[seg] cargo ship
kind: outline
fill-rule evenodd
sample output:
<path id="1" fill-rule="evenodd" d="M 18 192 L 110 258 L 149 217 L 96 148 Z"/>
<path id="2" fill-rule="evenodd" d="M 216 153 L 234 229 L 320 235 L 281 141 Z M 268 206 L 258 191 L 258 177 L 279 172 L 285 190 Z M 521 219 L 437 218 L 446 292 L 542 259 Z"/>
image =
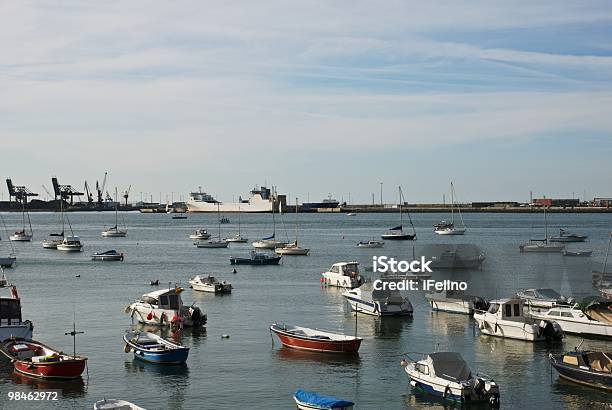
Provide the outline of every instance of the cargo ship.
<path id="1" fill-rule="evenodd" d="M 259 188 L 255 187 L 250 192 L 250 198 L 246 199 L 240 197 L 238 202 L 230 203 L 226 203 L 218 201 L 211 195 L 201 190 L 201 188 L 196 192 L 191 192 L 187 204 L 187 208 L 189 212 L 234 212 L 259 213 L 272 212 L 276 207 L 280 199 L 268 188 L 264 186 Z"/>

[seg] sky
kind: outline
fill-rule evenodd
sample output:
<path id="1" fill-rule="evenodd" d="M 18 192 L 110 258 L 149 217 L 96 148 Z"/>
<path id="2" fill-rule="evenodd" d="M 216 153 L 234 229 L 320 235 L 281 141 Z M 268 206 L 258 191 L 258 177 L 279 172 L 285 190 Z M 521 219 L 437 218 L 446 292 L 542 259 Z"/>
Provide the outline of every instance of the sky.
<path id="1" fill-rule="evenodd" d="M 527 201 L 531 191 L 534 197 L 612 197 L 612 4 L 608 1 L 423 1 L 261 1 L 198 1 L 17 1 L 0 3 L 0 139 L 3 153 L 0 174 L 45 196 L 42 185 L 51 188 L 50 176 L 57 176 L 60 182 L 82 188 L 86 179 L 91 187 L 108 172 L 108 191 L 131 189 L 134 201 L 144 196 L 182 198 L 199 187 L 227 202 L 247 193 L 253 186 L 267 184 L 301 202 L 333 196 L 354 203 L 379 202 L 381 181 L 385 203 L 396 202 L 399 184 L 410 203 L 441 202 L 452 179 L 460 201 L 504 200 Z"/>

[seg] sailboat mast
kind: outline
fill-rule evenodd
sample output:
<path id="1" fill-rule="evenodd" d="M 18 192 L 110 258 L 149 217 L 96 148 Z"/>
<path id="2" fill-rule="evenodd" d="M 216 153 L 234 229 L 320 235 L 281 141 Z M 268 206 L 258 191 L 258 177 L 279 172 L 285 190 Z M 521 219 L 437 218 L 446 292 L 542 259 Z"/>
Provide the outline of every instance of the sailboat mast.
<path id="1" fill-rule="evenodd" d="M 218 233 L 219 241 L 221 238 L 221 234 L 220 227 L 221 223 L 220 218 L 219 202 L 217 202 L 217 208 L 218 226 Z"/>
<path id="2" fill-rule="evenodd" d="M 454 224 L 454 192 L 453 183 L 451 180 L 451 224 L 455 225 Z"/>
<path id="3" fill-rule="evenodd" d="M 602 270 L 602 274 L 603 274 L 606 272 L 606 268 L 609 254 L 612 243 L 612 231 L 611 231 L 608 245 L 606 253 L 606 257 L 605 257 L 603 266 Z M 603 279 L 603 275 L 602 276 L 602 281 Z"/>
<path id="4" fill-rule="evenodd" d="M 399 203 L 400 221 L 400 226 L 402 226 L 401 231 L 403 231 L 403 226 L 402 207 L 402 194 L 401 187 L 402 186 L 398 187 L 399 199 Z"/>
<path id="5" fill-rule="evenodd" d="M 297 246 L 298 238 L 298 198 L 296 197 L 295 203 L 296 213 L 295 211 L 296 218 L 295 216 L 296 226 L 296 237 L 295 242 Z"/>
<path id="6" fill-rule="evenodd" d="M 239 203 L 238 224 L 239 232 L 238 230 L 238 235 L 240 238 L 241 234 L 241 210 L 240 203 Z"/>
<path id="7" fill-rule="evenodd" d="M 547 227 L 548 227 L 547 223 L 546 206 L 544 206 L 544 210 L 545 228 L 545 242 L 547 245 L 548 241 L 548 232 Z"/>

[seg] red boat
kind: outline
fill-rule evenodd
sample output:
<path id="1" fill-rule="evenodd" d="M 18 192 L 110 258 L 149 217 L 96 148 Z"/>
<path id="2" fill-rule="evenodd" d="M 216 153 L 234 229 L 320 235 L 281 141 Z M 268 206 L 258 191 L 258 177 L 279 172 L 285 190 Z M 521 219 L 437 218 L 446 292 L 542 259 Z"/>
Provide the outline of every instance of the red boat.
<path id="1" fill-rule="evenodd" d="M 275 323 L 270 326 L 270 330 L 276 334 L 283 346 L 295 349 L 319 352 L 334 353 L 356 353 L 359 349 L 361 343 L 363 339 L 362 338 L 350 336 L 342 334 L 290 325 L 280 325 Z"/>
<path id="2" fill-rule="evenodd" d="M 67 355 L 55 349 L 33 340 L 20 338 L 9 338 L 0 343 L 0 351 L 11 360 L 16 371 L 30 377 L 48 379 L 72 379 L 80 377 L 85 368 L 87 358 L 81 356 L 71 355 Z"/>

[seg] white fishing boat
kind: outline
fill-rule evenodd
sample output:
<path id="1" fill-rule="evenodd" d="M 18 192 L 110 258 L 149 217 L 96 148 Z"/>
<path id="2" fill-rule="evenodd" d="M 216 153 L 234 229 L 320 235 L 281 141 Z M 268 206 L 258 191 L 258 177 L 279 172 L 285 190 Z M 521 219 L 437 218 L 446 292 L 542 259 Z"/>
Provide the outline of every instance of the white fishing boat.
<path id="1" fill-rule="evenodd" d="M 120 202 L 116 201 L 115 208 L 115 226 L 105 229 L 100 233 L 104 237 L 127 237 L 127 229 L 123 229 L 123 230 L 118 227 L 118 211 L 119 203 Z M 116 190 L 115 195 L 118 199 L 117 188 Z"/>
<path id="2" fill-rule="evenodd" d="M 219 204 L 217 204 L 218 212 L 217 211 L 218 221 L 218 234 L 217 238 L 206 241 L 199 241 L 195 243 L 196 247 L 201 248 L 227 248 L 230 243 L 226 240 L 221 238 L 221 221 L 219 218 Z"/>
<path id="3" fill-rule="evenodd" d="M 384 241 L 373 240 L 370 240 L 366 241 L 359 241 L 356 246 L 360 248 L 382 248 L 384 245 Z"/>
<path id="4" fill-rule="evenodd" d="M 33 325 L 29 320 L 22 320 L 21 301 L 17 292 L 17 288 L 9 283 L 5 283 L 3 287 L 2 295 L 0 295 L 0 342 L 11 337 L 28 339 L 32 339 Z M 8 290 L 11 295 L 3 295 Z"/>
<path id="5" fill-rule="evenodd" d="M 247 212 L 251 213 L 266 212 L 273 212 L 274 207 L 276 200 L 276 195 L 267 187 L 254 188 L 251 192 L 251 196 L 248 200 L 244 200 L 240 197 L 238 203 L 226 203 L 220 202 L 210 195 L 202 191 L 200 186 L 199 192 L 191 192 L 187 205 L 189 212 L 216 212 L 218 206 L 221 212 Z"/>
<path id="6" fill-rule="evenodd" d="M 530 310 L 529 314 L 532 318 L 553 321 L 559 324 L 564 333 L 568 333 L 577 334 L 585 336 L 612 337 L 612 311 L 609 306 L 612 305 L 612 301 L 605 303 L 600 303 L 601 308 L 597 309 L 593 306 L 587 307 L 584 311 L 577 306 L 557 306 L 544 311 Z M 600 312 L 607 311 L 607 315 Z"/>
<path id="7" fill-rule="evenodd" d="M 325 286 L 333 286 L 351 289 L 361 286 L 364 282 L 364 280 L 359 271 L 359 262 L 354 261 L 352 262 L 342 262 L 334 263 L 329 270 L 321 274 L 321 283 Z"/>
<path id="8" fill-rule="evenodd" d="M 194 233 L 189 235 L 189 238 L 195 240 L 205 240 L 210 238 L 211 236 L 207 231 L 206 229 L 197 229 Z"/>
<path id="9" fill-rule="evenodd" d="M 455 194 L 453 182 L 451 180 L 451 222 L 442 221 L 434 226 L 434 233 L 441 235 L 464 235 L 466 231 L 466 227 L 464 222 L 462 218 L 460 207 L 457 206 L 458 213 L 461 221 L 462 226 L 461 228 L 455 227 L 454 220 L 454 211 L 455 205 L 454 198 Z"/>
<path id="10" fill-rule="evenodd" d="M 546 320 L 541 320 L 537 323 L 532 319 L 524 315 L 524 300 L 517 298 L 509 298 L 491 301 L 488 311 L 474 311 L 474 317 L 482 334 L 506 338 L 516 339 L 534 342 L 538 341 L 553 340 L 559 340 L 563 337 L 563 333 L 559 324 Z"/>
<path id="11" fill-rule="evenodd" d="M 200 308 L 193 305 L 189 306 L 184 305 L 181 296 L 182 288 L 178 287 L 173 287 L 144 294 L 140 299 L 125 308 L 125 313 L 136 319 L 140 323 L 152 325 L 178 327 L 191 326 L 195 327 L 205 325 L 208 317 L 202 312 Z"/>
<path id="12" fill-rule="evenodd" d="M 464 291 L 456 290 L 445 290 L 438 292 L 431 292 L 424 294 L 433 311 L 439 311 L 471 315 L 473 314 L 475 310 L 486 310 L 488 307 L 488 303 L 483 298 L 467 295 Z"/>
<path id="13" fill-rule="evenodd" d="M 197 291 L 208 292 L 217 294 L 226 293 L 231 293 L 232 289 L 232 285 L 226 281 L 219 281 L 213 276 L 208 275 L 204 276 L 197 275 L 189 279 L 189 284 L 191 288 Z"/>
<path id="14" fill-rule="evenodd" d="M 352 310 L 357 312 L 380 317 L 389 316 L 411 316 L 413 312 L 413 307 L 409 300 L 403 297 L 399 291 L 395 290 L 378 290 L 374 289 L 372 283 L 365 283 L 359 287 L 345 292 L 341 295 L 350 303 Z"/>
<path id="15" fill-rule="evenodd" d="M 437 352 L 428 354 L 422 360 L 402 359 L 401 364 L 410 379 L 410 385 L 415 389 L 433 395 L 441 397 L 446 400 L 458 403 L 462 406 L 470 404 L 487 403 L 490 408 L 500 408 L 500 395 L 498 385 L 490 378 L 479 373 L 473 374 L 459 353 L 455 352 Z"/>
<path id="16" fill-rule="evenodd" d="M 548 234 L 548 225 L 546 211 L 546 207 L 544 207 L 545 234 L 544 239 L 531 239 L 528 243 L 522 244 L 519 247 L 520 252 L 552 253 L 560 253 L 565 249 L 565 245 L 558 243 L 549 243 Z"/>
<path id="17" fill-rule="evenodd" d="M 403 232 L 403 214 L 402 210 L 404 202 L 403 197 L 401 186 L 398 188 L 399 194 L 399 203 L 400 225 L 389 229 L 387 233 L 381 235 L 381 238 L 385 240 L 416 240 L 416 232 L 410 216 L 409 211 L 408 214 L 409 220 L 413 231 L 411 234 Z"/>

